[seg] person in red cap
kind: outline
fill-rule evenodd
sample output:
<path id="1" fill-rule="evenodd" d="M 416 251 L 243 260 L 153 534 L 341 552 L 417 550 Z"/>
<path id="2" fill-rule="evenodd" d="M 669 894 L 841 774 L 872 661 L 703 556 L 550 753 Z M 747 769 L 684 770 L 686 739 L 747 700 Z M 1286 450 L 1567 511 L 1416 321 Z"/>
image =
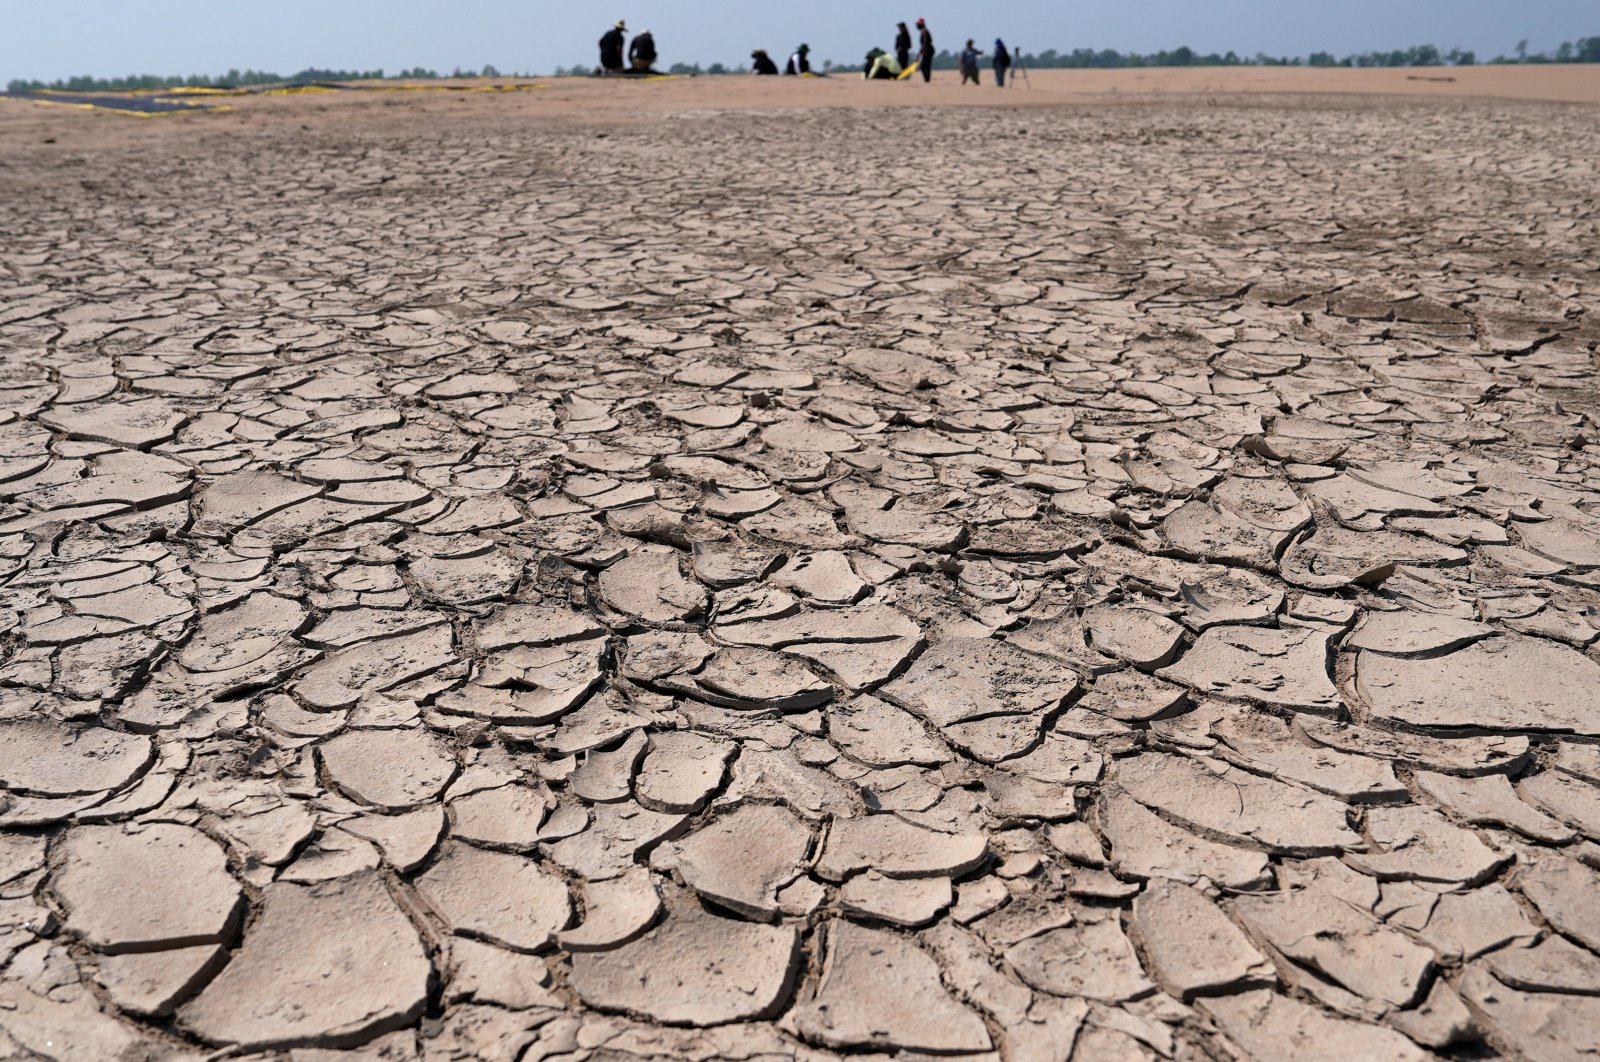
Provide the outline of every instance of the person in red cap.
<path id="1" fill-rule="evenodd" d="M 936 54 L 932 35 L 924 19 L 919 17 L 915 22 L 919 32 L 920 49 L 919 54 L 919 67 L 925 84 L 930 81 L 935 54 Z"/>

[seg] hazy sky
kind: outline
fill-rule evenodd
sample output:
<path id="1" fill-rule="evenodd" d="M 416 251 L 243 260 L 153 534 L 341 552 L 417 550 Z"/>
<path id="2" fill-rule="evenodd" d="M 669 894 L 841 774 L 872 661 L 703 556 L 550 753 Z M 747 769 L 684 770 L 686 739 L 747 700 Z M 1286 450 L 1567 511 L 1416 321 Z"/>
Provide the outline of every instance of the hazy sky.
<path id="1" fill-rule="evenodd" d="M 444 70 L 493 64 L 503 71 L 549 72 L 557 66 L 596 62 L 595 40 L 617 17 L 655 32 L 664 61 L 738 63 L 756 46 L 782 55 L 803 39 L 811 44 L 816 58 L 854 61 L 874 44 L 890 45 L 894 21 L 926 16 L 940 46 L 957 47 L 966 36 L 988 42 L 998 35 L 1030 52 L 1086 46 L 1146 52 L 1186 44 L 1199 50 L 1301 55 L 1317 50 L 1345 53 L 1429 43 L 1476 50 L 1482 59 L 1509 52 L 1525 37 L 1533 51 L 1552 49 L 1563 40 L 1600 34 L 1600 3 L 1591 0 L 1079 0 L 920 0 L 892 4 L 873 0 L 804 0 L 777 4 L 752 0 L 606 0 L 600 4 L 511 0 L 1 0 L 0 83 L 15 77 L 50 79 L 71 75 L 219 73 L 231 67 L 266 69 L 286 74 L 309 66 L 394 70 L 419 65 Z"/>

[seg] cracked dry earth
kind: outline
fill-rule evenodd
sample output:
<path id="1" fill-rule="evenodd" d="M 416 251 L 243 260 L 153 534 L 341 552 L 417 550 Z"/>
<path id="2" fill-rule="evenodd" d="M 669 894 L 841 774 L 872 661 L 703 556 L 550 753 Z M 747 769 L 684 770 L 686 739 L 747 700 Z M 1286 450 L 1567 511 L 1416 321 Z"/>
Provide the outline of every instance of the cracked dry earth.
<path id="1" fill-rule="evenodd" d="M 1600 504 L 1596 375 L 1600 136 L 1591 109 L 1484 102 L 1281 100 L 1069 109 L 686 113 L 604 128 L 466 117 L 270 123 L 75 152 L 14 144 L 0 173 L 0 492 L 0 1053 L 8 1058 L 739 1059 L 956 1056 L 977 1059 L 1589 1059 L 1600 1042 Z"/>

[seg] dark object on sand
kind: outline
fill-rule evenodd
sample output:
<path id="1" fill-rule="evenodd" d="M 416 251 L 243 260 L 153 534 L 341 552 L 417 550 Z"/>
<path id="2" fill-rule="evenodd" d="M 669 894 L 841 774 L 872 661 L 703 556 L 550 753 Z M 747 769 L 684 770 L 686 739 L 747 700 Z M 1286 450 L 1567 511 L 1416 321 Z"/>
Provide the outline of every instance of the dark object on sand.
<path id="1" fill-rule="evenodd" d="M 751 53 L 752 65 L 751 73 L 755 75 L 778 75 L 779 71 L 775 63 L 764 49 L 757 49 Z"/>

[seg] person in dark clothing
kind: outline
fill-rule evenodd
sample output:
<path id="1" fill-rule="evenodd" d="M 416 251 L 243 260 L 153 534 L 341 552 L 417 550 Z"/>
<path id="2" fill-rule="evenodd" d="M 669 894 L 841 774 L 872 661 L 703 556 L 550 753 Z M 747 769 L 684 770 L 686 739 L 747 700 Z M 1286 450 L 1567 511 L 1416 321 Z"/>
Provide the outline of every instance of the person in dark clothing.
<path id="1" fill-rule="evenodd" d="M 919 32 L 919 66 L 925 84 L 930 81 L 934 59 L 936 54 L 932 35 L 924 19 L 919 17 L 916 22 Z"/>
<path id="2" fill-rule="evenodd" d="M 764 49 L 757 49 L 751 53 L 752 65 L 751 74 L 756 75 L 769 75 L 774 76 L 778 75 L 779 71 L 775 63 Z"/>
<path id="3" fill-rule="evenodd" d="M 629 58 L 633 73 L 652 73 L 654 63 L 658 57 L 653 35 L 649 30 L 645 30 L 634 38 L 629 49 Z"/>
<path id="4" fill-rule="evenodd" d="M 910 32 L 905 22 L 898 22 L 897 31 L 894 43 L 894 49 L 896 60 L 903 69 L 910 65 L 911 46 L 912 42 Z"/>
<path id="5" fill-rule="evenodd" d="M 994 53 L 992 63 L 997 87 L 1005 87 L 1006 77 L 1012 64 L 1011 56 L 1002 39 L 997 38 L 994 43 Z"/>
<path id="6" fill-rule="evenodd" d="M 811 70 L 808 57 L 810 49 L 808 44 L 802 43 L 786 62 L 785 75 L 794 76 L 809 74 Z"/>
<path id="7" fill-rule="evenodd" d="M 624 71 L 625 21 L 619 19 L 614 27 L 599 39 L 601 73 L 606 74 L 620 74 Z"/>
<path id="8" fill-rule="evenodd" d="M 978 61 L 982 53 L 975 46 L 975 42 L 969 38 L 959 57 L 959 66 L 961 77 L 961 82 L 964 86 L 969 80 L 974 84 L 981 84 Z"/>

